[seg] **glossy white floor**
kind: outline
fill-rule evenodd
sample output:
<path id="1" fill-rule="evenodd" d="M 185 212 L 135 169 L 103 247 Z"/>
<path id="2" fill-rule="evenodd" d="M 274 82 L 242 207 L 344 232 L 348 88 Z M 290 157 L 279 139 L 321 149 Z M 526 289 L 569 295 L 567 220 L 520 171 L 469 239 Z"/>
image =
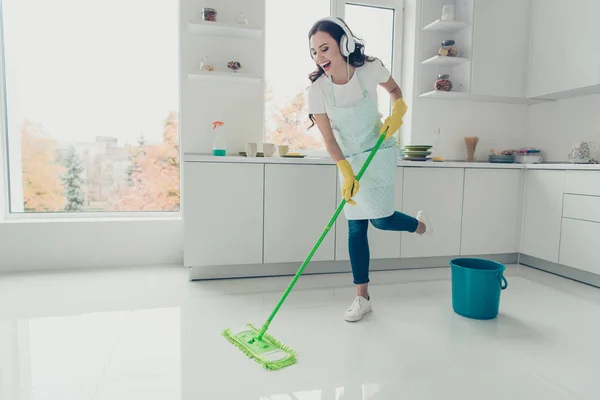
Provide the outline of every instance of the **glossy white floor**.
<path id="1" fill-rule="evenodd" d="M 219 399 L 285 400 L 498 399 L 600 399 L 600 290 L 528 268 L 510 266 L 507 274 L 509 285 L 501 300 L 501 315 L 494 321 L 476 321 L 460 317 L 452 312 L 448 269 L 374 273 L 372 289 L 374 312 L 356 324 L 345 323 L 341 316 L 354 297 L 349 275 L 303 276 L 272 324 L 270 333 L 299 352 L 298 364 L 278 372 L 267 372 L 220 336 L 222 329 L 246 323 L 262 324 L 290 278 L 274 278 L 189 283 L 184 268 L 154 268 L 0 276 L 0 399 L 88 400 Z"/>

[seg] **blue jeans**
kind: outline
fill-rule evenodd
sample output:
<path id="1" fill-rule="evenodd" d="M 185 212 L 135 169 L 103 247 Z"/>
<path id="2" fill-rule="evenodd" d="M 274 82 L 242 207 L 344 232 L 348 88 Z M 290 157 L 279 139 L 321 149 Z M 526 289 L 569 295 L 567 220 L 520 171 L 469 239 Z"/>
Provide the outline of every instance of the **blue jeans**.
<path id="1" fill-rule="evenodd" d="M 353 274 L 354 284 L 364 284 L 369 282 L 369 271 L 370 253 L 367 233 L 369 220 L 352 220 L 348 220 L 348 230 L 349 228 L 348 242 L 350 261 Z M 396 211 L 395 213 L 387 217 L 376 219 L 371 219 L 370 221 L 375 228 L 382 230 L 415 232 L 418 226 L 418 222 L 415 218 Z"/>

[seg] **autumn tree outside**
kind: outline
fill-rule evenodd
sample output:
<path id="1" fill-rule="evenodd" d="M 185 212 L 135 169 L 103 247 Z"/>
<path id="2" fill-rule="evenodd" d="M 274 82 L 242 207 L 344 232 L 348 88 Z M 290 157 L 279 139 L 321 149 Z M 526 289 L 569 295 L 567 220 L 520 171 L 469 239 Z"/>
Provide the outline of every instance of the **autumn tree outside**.
<path id="1" fill-rule="evenodd" d="M 142 142 L 133 147 L 108 147 L 108 155 L 90 156 L 82 161 L 79 155 L 69 149 L 60 149 L 59 144 L 44 131 L 42 126 L 26 119 L 21 126 L 21 136 L 23 199 L 25 212 L 124 211 L 178 211 L 180 207 L 180 194 L 178 113 L 173 111 L 168 114 L 163 125 L 162 144 L 146 144 Z M 113 160 L 118 160 L 124 158 L 129 165 L 125 168 L 115 168 Z M 111 141 L 116 143 L 116 139 L 101 138 L 105 141 Z M 119 155 L 124 151 L 128 153 L 123 157 Z"/>

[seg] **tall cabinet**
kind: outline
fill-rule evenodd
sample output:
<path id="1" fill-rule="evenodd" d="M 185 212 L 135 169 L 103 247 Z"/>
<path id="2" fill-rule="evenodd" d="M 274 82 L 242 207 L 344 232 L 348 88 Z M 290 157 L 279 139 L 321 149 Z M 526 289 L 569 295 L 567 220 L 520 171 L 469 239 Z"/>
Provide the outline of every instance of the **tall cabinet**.
<path id="1" fill-rule="evenodd" d="M 530 17 L 530 0 L 476 0 L 474 24 L 471 79 L 471 94 L 500 97 L 504 97 L 508 99 L 525 99 L 527 95 L 526 87 L 527 81 L 529 21 Z"/>
<path id="2" fill-rule="evenodd" d="M 600 91 L 600 54 L 597 50 L 597 42 L 600 35 L 600 25 L 596 19 L 600 11 L 600 2 L 596 0 L 531 0 L 532 6 L 531 31 L 531 47 L 528 80 L 528 90 L 529 96 L 553 99 Z"/>

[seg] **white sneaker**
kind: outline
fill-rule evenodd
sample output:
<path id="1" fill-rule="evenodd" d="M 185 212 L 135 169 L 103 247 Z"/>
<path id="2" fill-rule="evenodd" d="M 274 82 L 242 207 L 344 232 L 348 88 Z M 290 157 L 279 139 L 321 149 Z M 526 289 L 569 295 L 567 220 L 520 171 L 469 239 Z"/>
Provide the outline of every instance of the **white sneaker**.
<path id="1" fill-rule="evenodd" d="M 421 222 L 425 225 L 426 229 L 425 233 L 423 235 L 427 236 L 431 236 L 433 233 L 433 226 L 430 219 L 428 215 L 422 211 L 418 211 L 416 218 L 417 220 Z"/>
<path id="2" fill-rule="evenodd" d="M 372 311 L 371 301 L 366 299 L 361 296 L 357 296 L 354 300 L 352 304 L 346 312 L 345 315 L 345 320 L 351 322 L 355 322 L 361 319 L 366 314 Z"/>

